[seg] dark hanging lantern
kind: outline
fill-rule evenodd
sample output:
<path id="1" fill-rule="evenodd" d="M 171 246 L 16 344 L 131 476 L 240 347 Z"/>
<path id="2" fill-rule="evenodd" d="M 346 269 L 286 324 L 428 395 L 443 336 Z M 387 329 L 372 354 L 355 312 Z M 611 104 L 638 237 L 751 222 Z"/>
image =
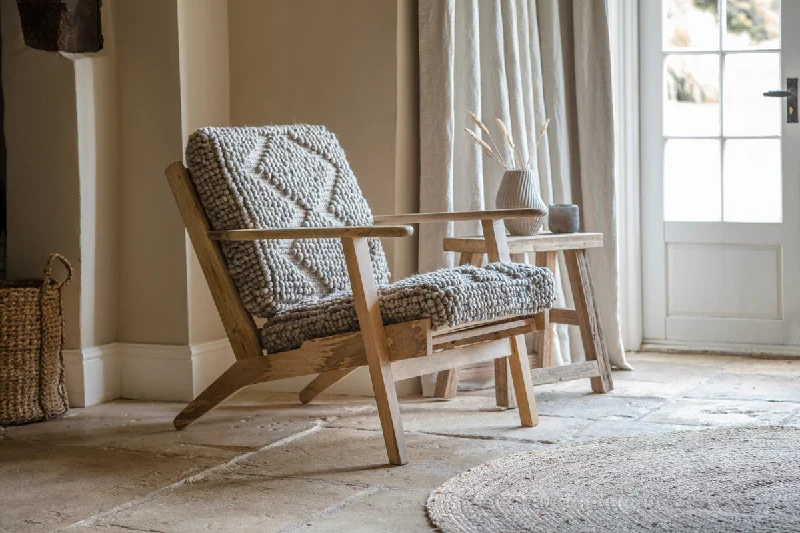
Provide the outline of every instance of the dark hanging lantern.
<path id="1" fill-rule="evenodd" d="M 100 51 L 103 46 L 100 11 L 101 0 L 17 0 L 25 43 L 30 47 L 42 50 L 75 53 L 88 53 Z"/>

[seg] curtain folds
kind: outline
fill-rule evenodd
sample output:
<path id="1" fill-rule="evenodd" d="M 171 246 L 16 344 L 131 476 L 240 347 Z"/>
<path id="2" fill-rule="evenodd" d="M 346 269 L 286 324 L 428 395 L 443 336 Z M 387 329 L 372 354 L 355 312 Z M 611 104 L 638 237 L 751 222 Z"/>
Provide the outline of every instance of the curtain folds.
<path id="1" fill-rule="evenodd" d="M 604 233 L 605 247 L 588 252 L 596 296 L 612 366 L 629 369 L 622 346 L 617 308 L 617 237 L 614 206 L 614 140 L 610 56 L 606 6 L 604 1 L 542 0 L 419 0 L 420 77 L 421 189 L 421 212 L 492 208 L 503 169 L 480 153 L 462 129 L 470 125 L 468 111 L 474 111 L 493 130 L 495 117 L 509 124 L 524 159 L 546 117 L 551 119 L 547 136 L 533 156 L 545 202 L 580 204 L 582 230 Z M 420 272 L 452 265 L 453 258 L 439 251 L 444 236 L 480 234 L 477 222 L 420 226 Z M 561 365 L 585 359 L 577 330 L 559 325 L 555 358 Z M 559 258 L 558 306 L 573 305 L 563 258 Z"/>

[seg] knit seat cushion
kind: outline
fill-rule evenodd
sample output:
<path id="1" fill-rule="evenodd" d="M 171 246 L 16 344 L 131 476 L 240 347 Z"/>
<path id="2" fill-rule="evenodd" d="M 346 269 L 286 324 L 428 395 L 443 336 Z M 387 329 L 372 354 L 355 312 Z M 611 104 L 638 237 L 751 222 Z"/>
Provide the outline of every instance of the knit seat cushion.
<path id="1" fill-rule="evenodd" d="M 431 320 L 432 330 L 455 327 L 475 322 L 502 318 L 508 316 L 529 316 L 550 308 L 555 300 L 554 277 L 548 269 L 522 264 L 492 263 L 483 268 L 467 265 L 416 275 L 378 288 L 382 315 L 385 325 L 427 318 Z M 358 322 L 351 291 L 347 291 L 299 303 L 272 316 L 262 329 L 263 346 L 269 354 L 299 348 L 304 341 L 337 334 L 358 331 Z"/>

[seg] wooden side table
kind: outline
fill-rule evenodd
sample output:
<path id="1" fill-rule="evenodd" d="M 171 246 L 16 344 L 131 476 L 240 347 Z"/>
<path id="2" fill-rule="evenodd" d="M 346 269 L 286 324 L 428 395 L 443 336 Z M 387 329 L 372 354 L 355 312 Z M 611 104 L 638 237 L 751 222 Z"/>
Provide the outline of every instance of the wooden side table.
<path id="1" fill-rule="evenodd" d="M 563 251 L 576 309 L 553 308 L 535 316 L 536 330 L 541 332 L 539 347 L 538 368 L 532 370 L 533 385 L 580 379 L 590 378 L 592 390 L 602 394 L 613 389 L 610 365 L 594 296 L 589 267 L 585 253 L 586 249 L 603 247 L 603 235 L 599 233 L 585 233 L 563 234 L 541 233 L 530 237 L 508 236 L 509 252 L 513 258 L 515 254 L 535 254 L 535 265 L 548 268 L 555 273 L 558 252 Z M 559 323 L 579 326 L 587 362 L 560 366 L 552 366 L 554 335 L 554 326 Z M 461 237 L 444 239 L 444 250 L 460 253 L 459 264 L 481 265 L 487 249 L 483 237 Z M 458 368 L 440 372 L 437 380 L 434 397 L 451 398 L 456 394 L 458 382 Z M 496 359 L 495 364 L 495 385 L 498 398 L 505 396 L 509 398 L 509 406 L 513 406 L 513 394 L 508 385 L 507 359 Z"/>

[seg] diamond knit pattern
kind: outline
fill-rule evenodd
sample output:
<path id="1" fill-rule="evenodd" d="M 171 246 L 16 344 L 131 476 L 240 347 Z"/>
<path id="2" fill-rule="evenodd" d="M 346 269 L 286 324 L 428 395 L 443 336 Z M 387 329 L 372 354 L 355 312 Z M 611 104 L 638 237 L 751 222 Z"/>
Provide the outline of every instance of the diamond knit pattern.
<path id="1" fill-rule="evenodd" d="M 212 229 L 219 230 L 266 228 L 368 226 L 373 224 L 372 214 L 336 137 L 324 127 L 307 125 L 230 128 L 203 128 L 190 136 L 186 151 L 187 166 Z M 339 239 L 267 240 L 251 242 L 223 242 L 222 249 L 230 272 L 245 307 L 252 314 L 266 318 L 297 303 L 310 301 L 351 289 Z M 389 282 L 389 271 L 380 241 L 372 238 L 369 243 L 377 282 L 384 285 Z"/>

